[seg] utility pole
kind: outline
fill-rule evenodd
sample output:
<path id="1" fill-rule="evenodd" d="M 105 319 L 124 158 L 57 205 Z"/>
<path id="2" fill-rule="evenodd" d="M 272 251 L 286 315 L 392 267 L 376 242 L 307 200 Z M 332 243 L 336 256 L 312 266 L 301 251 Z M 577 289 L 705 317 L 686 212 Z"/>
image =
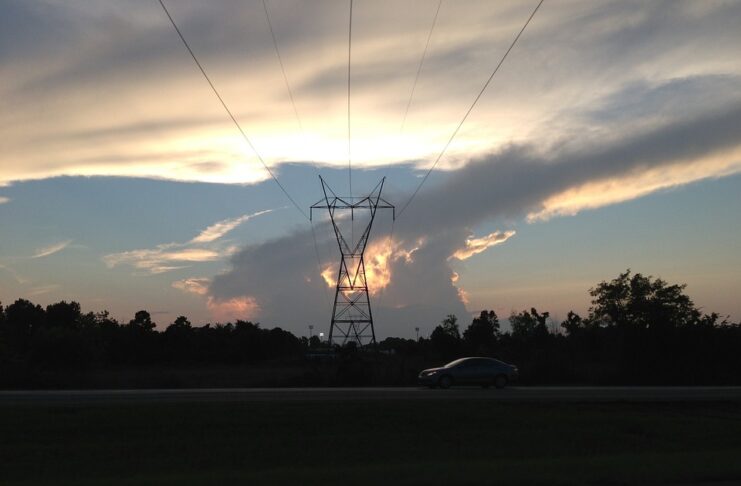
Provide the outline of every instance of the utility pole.
<path id="1" fill-rule="evenodd" d="M 310 218 L 313 218 L 313 209 L 327 209 L 333 226 L 341 256 L 329 334 L 329 344 L 345 344 L 349 341 L 355 342 L 360 346 L 367 344 L 375 344 L 376 340 L 365 268 L 364 254 L 376 213 L 378 209 L 392 209 L 395 219 L 395 207 L 381 197 L 385 176 L 368 195 L 363 197 L 339 197 L 334 193 L 321 176 L 319 176 L 324 198 L 310 207 Z M 352 239 L 348 242 L 344 237 L 340 227 L 341 221 L 340 213 L 350 211 L 350 225 L 354 224 L 356 213 L 367 213 L 368 221 L 357 242 Z"/>
<path id="2" fill-rule="evenodd" d="M 415 327 L 416 337 L 416 339 L 417 343 L 419 340 L 419 329 L 420 329 L 419 327 Z"/>

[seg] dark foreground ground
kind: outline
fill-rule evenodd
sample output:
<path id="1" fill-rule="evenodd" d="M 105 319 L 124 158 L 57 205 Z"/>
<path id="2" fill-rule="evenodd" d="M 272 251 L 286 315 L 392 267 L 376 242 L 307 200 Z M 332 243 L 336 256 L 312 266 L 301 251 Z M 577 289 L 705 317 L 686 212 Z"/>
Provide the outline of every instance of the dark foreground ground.
<path id="1" fill-rule="evenodd" d="M 741 403 L 735 400 L 711 402 L 607 402 L 595 403 L 547 401 L 512 402 L 459 396 L 455 399 L 426 400 L 388 397 L 371 400 L 282 400 L 79 402 L 0 402 L 0 484 L 289 484 L 293 485 L 500 484 L 675 484 L 741 480 Z"/>
<path id="2" fill-rule="evenodd" d="M 0 404 L 84 404 L 88 403 L 153 402 L 262 401 L 305 401 L 410 400 L 476 400 L 522 402 L 677 402 L 701 401 L 705 402 L 736 401 L 741 405 L 741 387 L 733 386 L 509 386 L 505 389 L 499 390 L 474 387 L 454 387 L 448 391 L 417 386 L 413 387 L 324 387 L 266 388 L 107 389 L 79 390 L 0 390 Z"/>

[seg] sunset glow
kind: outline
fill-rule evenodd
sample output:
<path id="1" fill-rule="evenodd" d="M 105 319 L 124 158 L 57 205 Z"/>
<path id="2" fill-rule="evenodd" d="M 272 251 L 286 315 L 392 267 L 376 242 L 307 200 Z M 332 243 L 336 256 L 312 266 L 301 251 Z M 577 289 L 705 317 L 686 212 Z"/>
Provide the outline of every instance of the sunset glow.
<path id="1" fill-rule="evenodd" d="M 627 268 L 686 284 L 700 307 L 739 318 L 741 277 L 738 182 L 741 175 L 741 5 L 735 2 L 678 0 L 670 8 L 631 2 L 545 2 L 509 52 L 508 48 L 535 6 L 524 2 L 442 2 L 433 31 L 437 2 L 356 2 L 348 66 L 348 9 L 329 2 L 276 1 L 256 2 L 168 2 L 173 17 L 207 77 L 207 81 L 158 3 L 124 1 L 12 1 L 3 11 L 0 54 L 2 150 L 0 154 L 0 217 L 5 229 L 0 250 L 0 300 L 5 307 L 17 298 L 35 299 L 39 305 L 78 299 L 86 309 L 107 309 L 124 323 L 144 307 L 163 325 L 184 314 L 196 323 L 247 317 L 298 332 L 329 318 L 340 257 L 326 211 L 307 222 L 304 213 L 323 196 L 319 175 L 341 196 L 363 197 L 385 176 L 383 197 L 397 208 L 392 241 L 390 210 L 376 219 L 365 256 L 367 284 L 389 333 L 413 336 L 412 320 L 436 322 L 450 312 L 462 317 L 485 308 L 505 312 L 535 304 L 558 314 L 589 309 L 588 287 Z M 350 237 L 360 222 L 341 215 Z"/>
<path id="2" fill-rule="evenodd" d="M 390 284 L 392 277 L 392 267 L 395 262 L 413 263 L 414 259 L 414 253 L 424 244 L 423 240 L 418 241 L 411 249 L 404 249 L 402 241 L 393 240 L 389 237 L 383 237 L 369 244 L 365 253 L 365 269 L 370 295 L 378 295 Z M 321 275 L 328 287 L 332 288 L 336 287 L 337 266 L 328 265 L 323 268 Z M 347 269 L 351 272 L 350 279 L 354 270 L 350 264 Z"/>

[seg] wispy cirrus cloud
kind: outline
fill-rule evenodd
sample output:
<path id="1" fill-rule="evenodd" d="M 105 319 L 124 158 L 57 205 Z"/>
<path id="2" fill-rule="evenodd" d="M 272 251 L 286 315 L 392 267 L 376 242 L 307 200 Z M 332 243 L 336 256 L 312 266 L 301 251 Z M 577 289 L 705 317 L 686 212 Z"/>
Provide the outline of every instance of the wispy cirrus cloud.
<path id="1" fill-rule="evenodd" d="M 199 235 L 192 239 L 190 243 L 207 243 L 212 242 L 221 238 L 243 223 L 255 217 L 272 212 L 273 208 L 235 218 L 222 220 L 204 229 Z"/>
<path id="2" fill-rule="evenodd" d="M 217 261 L 231 255 L 237 250 L 236 246 L 223 244 L 220 240 L 230 232 L 240 225 L 256 217 L 274 211 L 270 209 L 240 216 L 236 218 L 226 219 L 209 226 L 192 239 L 185 243 L 176 242 L 161 244 L 149 249 L 139 249 L 105 255 L 102 260 L 110 269 L 122 265 L 129 265 L 148 274 L 159 274 L 190 267 L 190 264 Z"/>
<path id="3" fill-rule="evenodd" d="M 35 297 L 47 294 L 61 287 L 57 284 L 51 284 L 49 285 L 43 285 L 31 288 L 27 291 L 27 295 L 31 297 Z"/>
<path id="4" fill-rule="evenodd" d="M 10 277 L 17 286 L 16 290 L 18 297 L 33 298 L 49 294 L 60 288 L 61 284 L 53 284 L 35 281 L 20 274 L 12 267 L 0 263 L 0 288 L 3 287 L 3 280 L 6 280 L 5 275 L 9 275 Z"/>
<path id="5" fill-rule="evenodd" d="M 480 253 L 493 246 L 503 243 L 516 234 L 515 230 L 510 230 L 508 231 L 496 231 L 485 236 L 477 238 L 470 238 L 466 239 L 464 247 L 457 250 L 451 257 L 460 260 L 465 260 L 475 255 Z"/>
<path id="6" fill-rule="evenodd" d="M 66 240 L 54 244 L 37 249 L 35 253 L 30 257 L 34 259 L 50 256 L 63 250 L 71 244 L 73 240 Z"/>
<path id="7" fill-rule="evenodd" d="M 27 284 L 31 281 L 19 274 L 14 268 L 7 266 L 3 264 L 0 264 L 0 270 L 10 275 L 14 281 L 18 284 L 23 285 Z"/>
<path id="8" fill-rule="evenodd" d="M 103 257 L 103 261 L 110 268 L 126 264 L 147 272 L 151 274 L 158 274 L 188 267 L 190 263 L 215 261 L 223 257 L 219 251 L 201 248 L 185 248 L 183 244 L 171 243 L 160 245 L 152 249 L 140 249 L 107 255 Z"/>

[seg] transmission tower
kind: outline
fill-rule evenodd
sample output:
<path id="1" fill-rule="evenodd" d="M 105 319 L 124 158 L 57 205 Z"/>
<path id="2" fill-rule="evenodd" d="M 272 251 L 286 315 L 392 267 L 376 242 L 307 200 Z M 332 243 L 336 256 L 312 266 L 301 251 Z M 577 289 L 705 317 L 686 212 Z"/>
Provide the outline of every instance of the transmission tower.
<path id="1" fill-rule="evenodd" d="M 366 197 L 338 197 L 319 175 L 324 198 L 310 207 L 310 219 L 315 209 L 327 209 L 333 226 L 341 256 L 337 280 L 329 337 L 329 344 L 337 343 L 344 345 L 349 341 L 355 342 L 360 346 L 376 342 L 364 260 L 364 254 L 376 213 L 378 209 L 392 209 L 395 219 L 395 207 L 381 197 L 385 176 Z M 349 245 L 341 230 L 342 213 L 346 214 L 349 210 L 351 224 L 355 223 L 356 213 L 363 213 L 368 218 L 367 223 L 356 243 L 352 238 Z"/>

